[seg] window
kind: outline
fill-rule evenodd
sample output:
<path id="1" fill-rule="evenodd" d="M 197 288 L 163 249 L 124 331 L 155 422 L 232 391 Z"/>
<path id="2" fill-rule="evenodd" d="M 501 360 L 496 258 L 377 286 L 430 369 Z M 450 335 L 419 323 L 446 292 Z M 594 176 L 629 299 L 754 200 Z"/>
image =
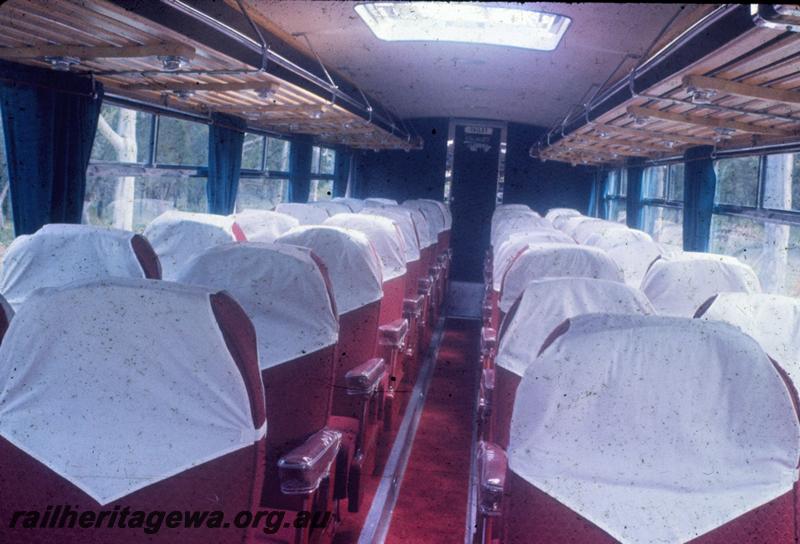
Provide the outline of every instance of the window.
<path id="1" fill-rule="evenodd" d="M 267 170 L 271 172 L 280 172 L 288 174 L 289 170 L 290 145 L 289 141 L 271 138 L 267 138 Z"/>
<path id="2" fill-rule="evenodd" d="M 653 239 L 661 243 L 683 247 L 683 241 L 682 229 L 683 223 L 683 186 L 684 164 L 671 164 L 653 166 L 646 168 L 643 173 L 642 183 L 643 205 L 643 229 L 651 235 Z"/>
<path id="3" fill-rule="evenodd" d="M 391 41 L 440 41 L 499 45 L 549 51 L 555 49 L 570 24 L 568 17 L 517 7 L 437 2 L 374 2 L 355 5 L 355 10 L 379 40 Z"/>
<path id="4" fill-rule="evenodd" d="M 91 162 L 104 162 L 142 164 L 150 162 L 152 128 L 155 116 L 140 111 L 104 104 L 99 117 L 97 130 L 91 153 Z"/>
<path id="5" fill-rule="evenodd" d="M 605 218 L 609 220 L 624 223 L 626 218 L 627 171 L 624 168 L 607 172 L 603 197 L 603 201 Z"/>
<path id="6" fill-rule="evenodd" d="M 649 205 L 643 205 L 643 230 L 649 233 L 654 240 L 660 243 L 683 247 L 683 236 L 682 232 L 683 224 L 683 210 L 680 208 Z"/>
<path id="7" fill-rule="evenodd" d="M 254 170 L 261 171 L 263 168 L 264 149 L 265 137 L 260 135 L 250 133 L 246 133 L 244 138 L 242 154 L 242 159 L 241 170 Z"/>
<path id="8" fill-rule="evenodd" d="M 800 296 L 800 212 L 800 154 L 785 153 L 718 160 L 715 165 L 717 176 L 716 204 L 712 221 L 710 246 L 712 251 L 735 256 L 754 268 L 766 292 Z"/>
<path id="9" fill-rule="evenodd" d="M 737 206 L 756 207 L 758 203 L 760 159 L 755 157 L 749 157 L 733 158 L 717 160 L 714 165 L 717 181 L 715 199 L 715 204 L 720 204 Z"/>
<path id="10" fill-rule="evenodd" d="M 246 209 L 272 209 L 280 203 L 288 200 L 288 189 L 289 183 L 288 179 L 284 178 L 250 177 L 241 177 L 239 184 L 236 203 L 237 212 Z"/>
<path id="11" fill-rule="evenodd" d="M 84 205 L 84 223 L 108 226 L 142 232 L 149 222 L 162 213 L 171 209 L 193 212 L 207 212 L 206 178 L 183 174 L 179 170 L 135 176 L 122 176 L 108 175 L 90 168 L 87 183 Z"/>
<path id="12" fill-rule="evenodd" d="M 206 173 L 197 168 L 207 165 L 209 128 L 205 124 L 146 113 L 106 103 L 102 108 L 87 175 L 87 184 L 84 204 L 83 221 L 90 224 L 110 226 L 129 230 L 142 231 L 150 221 L 165 211 L 172 209 L 194 212 L 207 212 Z"/>
<path id="13" fill-rule="evenodd" d="M 333 193 L 333 177 L 335 170 L 336 151 L 332 149 L 314 146 L 312 150 L 312 159 L 311 172 L 312 176 L 309 197 L 310 202 L 332 199 Z"/>
<path id="14" fill-rule="evenodd" d="M 770 155 L 765 158 L 763 184 L 764 184 L 763 199 L 764 208 L 776 210 L 789 210 L 800 211 L 800 153 Z"/>
<path id="15" fill-rule="evenodd" d="M 203 123 L 146 113 L 107 103 L 103 106 L 87 175 L 87 186 L 84 207 L 84 222 L 140 231 L 153 219 L 169 209 L 193 212 L 207 212 L 207 175 L 209 127 Z M 287 197 L 290 142 L 254 133 L 245 133 L 242 155 L 242 166 L 236 208 L 272 208 Z"/>
<path id="16" fill-rule="evenodd" d="M 670 181 L 668 199 L 674 201 L 683 202 L 684 196 L 684 179 L 685 165 L 682 163 L 678 163 L 670 165 Z"/>
<path id="17" fill-rule="evenodd" d="M 159 116 L 158 131 L 155 163 L 163 165 L 174 165 L 195 167 L 208 165 L 208 149 L 209 129 L 207 125 L 174 118 Z"/>
<path id="18" fill-rule="evenodd" d="M 752 219 L 728 215 L 714 214 L 712 220 L 710 243 L 710 250 L 715 253 L 719 253 L 734 256 L 756 269 L 763 249 L 764 231 L 764 223 Z"/>
<path id="19" fill-rule="evenodd" d="M 656 199 L 665 200 L 667 196 L 669 171 L 669 166 L 659 166 L 646 168 L 643 174 L 642 187 L 642 194 L 644 199 Z"/>
<path id="20" fill-rule="evenodd" d="M 2 121 L 0 119 L 0 252 L 4 252 L 5 248 L 14 240 L 14 230 L 11 203 L 9 178 L 7 161 L 5 153 L 5 140 Z"/>
<path id="21" fill-rule="evenodd" d="M 289 176 L 289 164 L 290 142 L 275 138 L 246 134 L 245 145 L 243 152 L 243 170 L 245 162 L 244 158 L 248 152 L 248 137 L 253 151 L 249 152 L 255 154 L 255 149 L 259 149 L 261 154 L 251 157 L 251 161 L 248 165 L 253 171 L 243 171 L 240 178 L 237 196 L 236 207 L 237 211 L 248 209 L 273 209 L 277 204 L 288 200 Z M 256 157 L 259 163 L 255 167 Z M 259 144 L 254 143 L 258 137 Z"/>

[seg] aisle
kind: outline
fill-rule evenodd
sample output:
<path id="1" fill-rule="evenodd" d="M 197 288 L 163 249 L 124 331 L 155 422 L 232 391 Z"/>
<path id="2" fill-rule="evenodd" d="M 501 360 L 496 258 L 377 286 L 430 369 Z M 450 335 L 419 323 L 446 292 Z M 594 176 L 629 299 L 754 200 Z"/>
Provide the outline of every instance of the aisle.
<path id="1" fill-rule="evenodd" d="M 463 543 L 467 504 L 473 417 L 478 363 L 477 361 L 480 321 L 447 318 L 436 365 L 406 471 L 403 479 L 386 541 L 391 544 L 405 542 L 423 542 L 433 544 Z"/>

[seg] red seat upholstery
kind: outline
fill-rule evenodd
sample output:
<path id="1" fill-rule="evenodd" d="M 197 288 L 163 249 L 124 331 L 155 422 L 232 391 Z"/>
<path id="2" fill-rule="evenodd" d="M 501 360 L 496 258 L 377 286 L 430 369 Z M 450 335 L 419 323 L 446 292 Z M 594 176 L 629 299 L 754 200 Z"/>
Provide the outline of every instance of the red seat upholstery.
<path id="1" fill-rule="evenodd" d="M 297 494 L 287 492 L 287 483 L 280 478 L 279 461 L 297 448 L 305 449 L 328 448 L 339 450 L 345 460 L 352 456 L 352 438 L 329 427 L 334 383 L 334 357 L 336 353 L 339 328 L 335 303 L 326 275 L 309 249 L 290 245 L 246 242 L 215 247 L 197 257 L 182 272 L 179 279 L 184 283 L 212 286 L 216 289 L 224 289 L 238 300 L 253 323 L 258 337 L 259 357 L 269 428 L 267 444 L 265 481 L 262 506 L 290 511 L 309 509 L 312 501 L 330 503 L 335 489 L 346 489 L 347 465 L 337 462 L 335 466 L 309 467 L 315 473 L 320 471 L 326 475 L 313 492 Z"/>
<path id="2" fill-rule="evenodd" d="M 397 226 L 391 219 L 365 214 L 339 214 L 326 220 L 325 225 L 360 231 L 370 240 L 381 263 L 383 284 L 383 295 L 378 322 L 381 327 L 399 319 L 404 319 L 403 314 L 407 268 L 405 264 L 404 240 Z M 390 378 L 386 396 L 387 401 L 385 423 L 388 428 L 395 422 L 402 408 L 402 402 L 396 402 L 398 392 L 406 393 L 411 388 L 401 388 L 405 371 L 406 362 L 403 345 L 382 344 L 377 355 L 383 358 L 388 365 Z"/>
<path id="3" fill-rule="evenodd" d="M 592 313 L 571 319 L 524 374 L 517 393 L 512 422 L 502 509 L 503 542 L 596 543 L 627 541 L 794 543 L 793 495 L 800 447 L 796 404 L 783 377 L 755 341 L 727 324 L 679 318 Z"/>
<path id="4" fill-rule="evenodd" d="M 253 531 L 232 526 L 237 512 L 257 509 L 263 478 L 265 414 L 254 331 L 242 309 L 225 293 L 149 280 L 114 279 L 41 291 L 29 299 L 14 320 L 0 352 L 3 409 L 0 425 L 0 517 L 0 542 L 54 543 L 159 542 L 172 544 L 242 543 Z M 151 512 L 220 511 L 231 527 L 225 530 L 209 528 L 168 527 L 164 517 L 152 517 Z M 51 519 L 31 525 L 34 514 L 20 517 L 10 525 L 14 511 L 39 511 Z M 80 528 L 84 514 L 98 520 L 94 528 Z M 25 422 L 30 417 L 41 418 L 34 426 Z"/>
<path id="5" fill-rule="evenodd" d="M 366 236 L 359 231 L 328 226 L 305 226 L 293 229 L 277 239 L 277 243 L 301 246 L 311 249 L 323 264 L 330 280 L 339 315 L 339 338 L 335 360 L 335 386 L 333 392 L 333 414 L 348 417 L 359 423 L 350 434 L 359 437 L 358 451 L 353 451 L 350 478 L 359 485 L 352 484 L 348 508 L 357 511 L 362 490 L 360 474 L 365 468 L 370 469 L 374 459 L 379 427 L 378 415 L 382 410 L 382 393 L 386 383 L 385 372 L 372 376 L 377 368 L 386 369 L 384 362 L 372 361 L 376 353 L 379 316 L 383 296 L 381 266 Z M 353 388 L 347 381 L 354 370 L 359 377 L 367 376 L 381 386 L 365 389 Z M 343 429 L 344 425 L 337 425 L 336 429 Z"/>
<path id="6" fill-rule="evenodd" d="M 504 320 L 499 333 L 494 379 L 495 383 L 491 414 L 493 434 L 488 437 L 504 448 L 508 447 L 509 432 L 516 391 L 525 371 L 551 335 L 560 332 L 558 328 L 565 320 L 584 314 L 595 313 L 648 315 L 655 313 L 649 302 L 641 292 L 622 283 L 588 278 L 559 277 L 537 280 L 530 282 Z"/>

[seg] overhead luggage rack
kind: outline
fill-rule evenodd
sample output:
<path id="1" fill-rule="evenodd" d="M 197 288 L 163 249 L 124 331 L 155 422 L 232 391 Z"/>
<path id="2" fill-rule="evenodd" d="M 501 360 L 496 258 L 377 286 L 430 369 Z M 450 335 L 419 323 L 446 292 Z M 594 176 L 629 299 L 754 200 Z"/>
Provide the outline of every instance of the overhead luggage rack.
<path id="1" fill-rule="evenodd" d="M 678 155 L 689 146 L 709 145 L 723 150 L 780 144 L 796 138 L 800 133 L 800 94 L 797 90 L 798 70 L 796 59 L 800 46 L 796 33 L 800 26 L 787 22 L 780 24 L 773 21 L 793 19 L 786 6 L 737 5 L 719 8 L 627 75 L 619 79 L 614 86 L 548 133 L 530 148 L 530 156 L 576 164 L 621 164 L 628 157 L 666 158 Z M 775 18 L 766 19 L 766 11 L 774 12 Z"/>
<path id="2" fill-rule="evenodd" d="M 313 70 L 298 59 L 292 62 L 277 53 L 271 43 L 253 40 L 247 34 L 185 2 L 176 1 L 131 3 L 96 0 L 77 2 L 66 0 L 44 3 L 13 0 L 0 7 L 0 24 L 4 29 L 0 42 L 0 59 L 91 76 L 103 84 L 107 96 L 133 100 L 211 119 L 212 114 L 231 114 L 245 119 L 249 128 L 281 134 L 308 134 L 321 142 L 367 149 L 414 149 L 422 145 L 402 128 L 402 124 L 353 86 L 333 77 L 322 64 L 303 57 L 305 63 L 315 65 Z M 213 7 L 246 28 L 253 21 L 248 13 L 226 5 Z M 248 32 L 257 27 L 260 40 L 267 34 L 259 27 L 251 26 Z M 321 68 L 325 75 L 314 74 Z"/>

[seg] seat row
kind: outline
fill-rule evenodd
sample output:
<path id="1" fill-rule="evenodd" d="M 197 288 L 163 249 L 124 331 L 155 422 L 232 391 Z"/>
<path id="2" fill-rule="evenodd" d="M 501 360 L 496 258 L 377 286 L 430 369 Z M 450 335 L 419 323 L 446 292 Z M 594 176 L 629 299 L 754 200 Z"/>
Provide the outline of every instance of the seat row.
<path id="1" fill-rule="evenodd" d="M 643 232 L 580 215 L 576 210 L 551 210 L 544 219 L 524 206 L 499 207 L 492 222 L 492 242 L 485 272 L 487 285 L 481 346 L 482 372 L 479 395 L 478 489 L 476 542 L 533 543 L 692 542 L 698 544 L 730 542 L 797 542 L 800 442 L 795 379 L 800 375 L 800 300 L 761 293 L 756 276 L 748 267 L 729 257 L 683 252 L 656 244 Z"/>
<path id="2" fill-rule="evenodd" d="M 291 513 L 305 510 L 336 512 L 334 522 L 323 528 L 281 527 L 273 537 L 285 542 L 330 541 L 343 506 L 352 513 L 362 509 L 367 476 L 380 469 L 437 317 L 448 263 L 446 210 L 431 202 L 422 201 L 335 214 L 319 225 L 303 224 L 280 212 L 247 212 L 231 217 L 166 212 L 141 234 L 81 225 L 47 225 L 31 236 L 17 238 L 5 254 L 0 288 L 8 300 L 8 331 L 0 347 L 0 500 L 3 517 L 57 503 L 80 505 L 83 510 L 222 510 L 230 521 L 238 511 L 266 508 Z M 21 524 L 0 528 L 2 541 L 133 542 L 142 537 L 135 531 L 29 530 Z M 265 537 L 262 526 L 235 531 L 170 530 L 152 537 L 162 542 L 238 542 Z"/>

